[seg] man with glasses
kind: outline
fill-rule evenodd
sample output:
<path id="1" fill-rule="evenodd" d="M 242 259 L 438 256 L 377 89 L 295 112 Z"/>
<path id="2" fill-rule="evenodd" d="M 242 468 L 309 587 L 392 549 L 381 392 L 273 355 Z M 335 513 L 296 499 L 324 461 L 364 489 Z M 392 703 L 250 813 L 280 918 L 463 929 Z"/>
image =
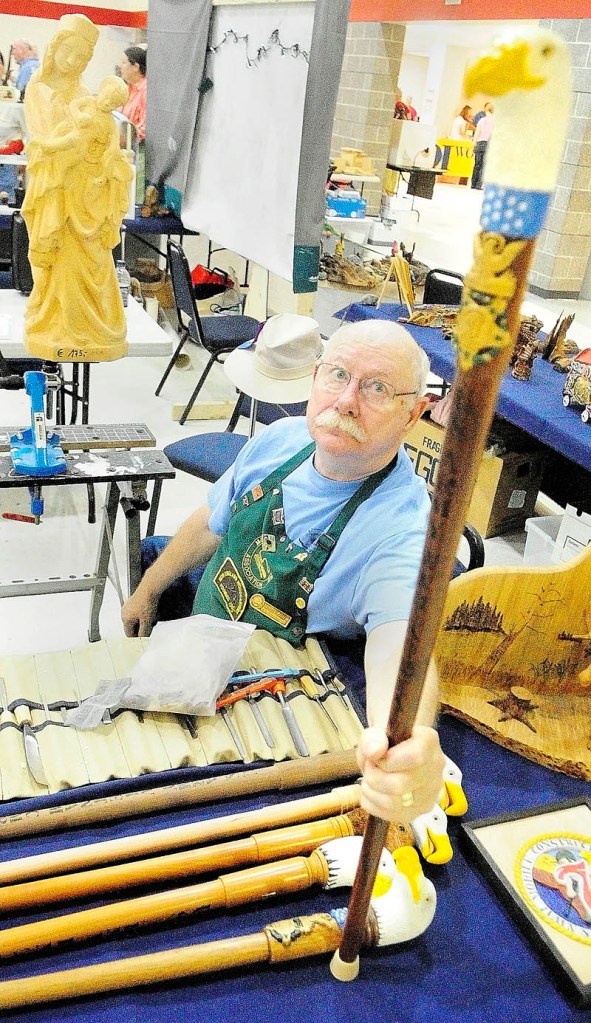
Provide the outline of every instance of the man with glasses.
<path id="1" fill-rule="evenodd" d="M 376 320 L 342 326 L 331 338 L 316 365 L 306 417 L 281 419 L 268 427 L 245 445 L 232 467 L 210 488 L 208 504 L 194 513 L 148 571 L 121 613 L 127 635 L 147 635 L 157 617 L 159 599 L 169 585 L 196 566 L 206 565 L 195 598 L 193 612 L 250 622 L 297 645 L 306 633 L 318 633 L 350 641 L 365 633 L 368 728 L 359 745 L 365 808 L 387 819 L 408 820 L 432 808 L 440 788 L 442 757 L 435 731 L 430 727 L 438 706 L 435 673 L 430 673 L 412 739 L 388 752 L 384 730 L 413 595 L 429 512 L 429 498 L 401 443 L 424 410 L 428 359 L 408 332 L 398 324 Z"/>

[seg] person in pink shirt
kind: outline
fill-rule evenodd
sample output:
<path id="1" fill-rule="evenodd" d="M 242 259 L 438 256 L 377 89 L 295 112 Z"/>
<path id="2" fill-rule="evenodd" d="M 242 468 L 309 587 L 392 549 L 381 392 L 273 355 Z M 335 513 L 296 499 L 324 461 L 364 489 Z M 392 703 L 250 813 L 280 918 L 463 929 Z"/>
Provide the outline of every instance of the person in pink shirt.
<path id="1" fill-rule="evenodd" d="M 129 94 L 127 101 L 120 109 L 122 114 L 133 124 L 136 130 L 138 139 L 137 180 L 136 194 L 138 201 L 142 202 L 145 190 L 145 138 L 147 95 L 147 53 L 144 48 L 137 46 L 132 46 L 125 49 L 120 65 L 121 76 L 128 86 Z"/>
<path id="2" fill-rule="evenodd" d="M 492 104 L 488 103 L 485 106 L 486 114 L 478 120 L 474 137 L 474 168 L 471 181 L 471 187 L 474 189 L 482 189 L 482 175 L 487 145 L 492 133 L 494 125 L 494 110 Z"/>

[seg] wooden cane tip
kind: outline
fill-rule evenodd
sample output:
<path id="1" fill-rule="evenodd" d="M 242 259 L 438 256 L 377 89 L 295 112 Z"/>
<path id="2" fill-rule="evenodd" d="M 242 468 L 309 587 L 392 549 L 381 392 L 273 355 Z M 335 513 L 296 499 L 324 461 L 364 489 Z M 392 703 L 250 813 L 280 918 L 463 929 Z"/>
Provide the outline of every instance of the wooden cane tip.
<path id="1" fill-rule="evenodd" d="M 353 962 L 349 963 L 342 960 L 337 948 L 330 963 L 330 970 L 334 978 L 342 982 L 350 982 L 357 978 L 359 971 L 359 957 L 357 956 Z"/>

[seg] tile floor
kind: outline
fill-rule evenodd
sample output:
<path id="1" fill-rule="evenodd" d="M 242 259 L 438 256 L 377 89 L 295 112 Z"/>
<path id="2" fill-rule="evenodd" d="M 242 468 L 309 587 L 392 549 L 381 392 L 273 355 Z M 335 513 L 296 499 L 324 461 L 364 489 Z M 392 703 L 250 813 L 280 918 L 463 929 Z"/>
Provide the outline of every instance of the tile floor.
<path id="1" fill-rule="evenodd" d="M 91 384 L 91 421 L 96 423 L 145 422 L 156 436 L 159 448 L 183 436 L 223 429 L 226 422 L 188 422 L 183 428 L 171 419 L 171 403 L 186 400 L 193 386 L 204 356 L 191 344 L 191 368 L 173 371 L 160 397 L 153 395 L 167 360 L 163 358 L 137 358 L 93 365 Z M 0 519 L 0 581 L 93 571 L 99 526 L 86 522 L 86 488 L 78 487 L 48 488 L 45 492 L 45 513 L 39 526 Z M 465 272 L 471 263 L 472 239 L 477 227 L 481 194 L 460 186 L 438 185 L 432 201 L 414 200 L 421 218 L 410 212 L 410 199 L 400 198 L 399 236 L 408 245 L 416 244 L 415 255 L 426 263 Z M 88 593 L 7 598 L 0 601 L 0 653 L 31 653 L 75 647 L 87 642 Z M 206 485 L 180 472 L 174 481 L 164 483 L 158 522 L 158 532 L 171 533 L 206 495 Z M 576 312 L 574 335 L 582 345 L 591 326 L 591 303 L 544 302 L 532 296 L 526 308 L 536 311 L 549 327 L 563 309 Z M 338 324 L 332 313 L 351 300 L 351 293 L 322 287 L 316 297 L 315 312 L 324 333 L 331 333 Z M 518 533 L 486 541 L 486 563 L 519 563 L 525 543 L 525 534 Z M 0 391 L 0 424 L 27 424 L 29 412 L 24 392 Z M 102 637 L 121 636 L 118 599 L 114 586 L 107 585 L 101 617 Z M 234 392 L 219 368 L 213 369 L 204 398 L 233 400 Z M 5 511 L 28 513 L 28 491 L 0 491 L 0 514 Z M 121 567 L 124 547 L 124 526 L 120 520 L 114 537 Z M 102 488 L 97 488 L 97 510 L 101 504 Z M 238 428 L 246 432 L 245 420 Z"/>

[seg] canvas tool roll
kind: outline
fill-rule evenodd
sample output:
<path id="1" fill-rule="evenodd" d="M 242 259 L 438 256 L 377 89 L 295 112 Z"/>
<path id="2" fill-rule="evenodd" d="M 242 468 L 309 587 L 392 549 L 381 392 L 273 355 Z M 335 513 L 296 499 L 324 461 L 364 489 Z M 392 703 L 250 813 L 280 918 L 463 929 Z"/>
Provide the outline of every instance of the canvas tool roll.
<path id="1" fill-rule="evenodd" d="M 142 653 L 148 640 L 123 638 L 90 644 L 66 652 L 0 657 L 0 676 L 3 680 L 2 710 L 0 716 L 0 795 L 3 800 L 26 797 L 88 784 L 187 767 L 197 767 L 243 760 L 219 711 L 213 718 L 124 710 L 114 712 L 111 721 L 87 732 L 64 726 L 64 712 L 93 694 L 101 681 L 125 677 Z M 315 687 L 338 730 L 296 679 L 286 681 L 285 698 L 292 710 L 311 756 L 355 747 L 363 725 L 338 679 L 327 690 Z M 247 698 L 226 709 L 247 753 L 245 762 L 293 759 L 299 757 L 279 701 L 268 691 L 255 697 L 275 743 L 268 748 Z M 250 638 L 240 668 L 259 671 L 281 667 L 325 671 L 330 668 L 320 643 L 312 637 L 297 651 L 285 641 L 257 629 Z M 23 731 L 29 726 L 35 738 L 48 785 L 43 787 L 33 779 L 25 756 Z"/>

